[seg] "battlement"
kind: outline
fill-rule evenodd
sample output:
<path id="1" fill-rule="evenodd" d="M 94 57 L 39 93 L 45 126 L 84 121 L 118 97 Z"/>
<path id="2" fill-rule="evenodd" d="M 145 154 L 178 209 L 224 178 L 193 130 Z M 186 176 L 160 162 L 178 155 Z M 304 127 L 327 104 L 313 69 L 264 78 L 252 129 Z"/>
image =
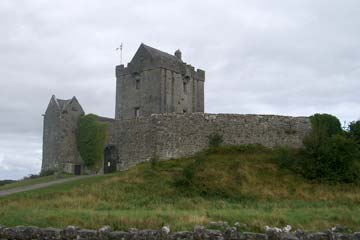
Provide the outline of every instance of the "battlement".
<path id="1" fill-rule="evenodd" d="M 305 137 L 311 129 L 309 118 L 271 115 L 213 114 L 204 113 L 204 93 L 205 71 L 196 68 L 182 60 L 182 54 L 179 49 L 172 55 L 148 46 L 142 43 L 131 61 L 126 65 L 118 65 L 115 70 L 116 78 L 116 101 L 115 118 L 97 117 L 97 121 L 107 123 L 108 129 L 108 137 L 104 152 L 104 159 L 102 168 L 97 171 L 106 173 L 117 170 L 124 170 L 139 163 L 148 161 L 155 156 L 162 160 L 174 158 L 188 157 L 207 148 L 209 135 L 216 133 L 222 135 L 225 145 L 260 144 L 270 148 L 284 145 L 296 148 L 301 148 Z M 78 121 L 84 112 L 76 98 L 62 100 L 52 96 L 44 117 L 43 150 L 43 170 L 54 169 L 76 173 L 82 172 L 86 169 L 77 150 L 76 133 L 78 126 Z"/>
<path id="2" fill-rule="evenodd" d="M 115 71 L 117 82 L 116 105 L 115 118 L 120 119 L 129 119 L 144 115 L 148 116 L 154 113 L 183 113 L 204 112 L 204 91 L 205 71 L 198 69 L 196 70 L 193 66 L 182 61 L 182 52 L 178 50 L 172 55 L 151 47 L 144 44 L 141 44 L 131 61 L 126 65 L 117 65 Z"/>

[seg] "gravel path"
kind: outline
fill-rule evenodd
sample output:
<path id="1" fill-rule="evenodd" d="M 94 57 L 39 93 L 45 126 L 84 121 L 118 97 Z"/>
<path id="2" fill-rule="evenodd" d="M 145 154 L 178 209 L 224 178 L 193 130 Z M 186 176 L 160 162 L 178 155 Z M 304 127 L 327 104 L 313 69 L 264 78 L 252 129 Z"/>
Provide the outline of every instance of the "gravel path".
<path id="1" fill-rule="evenodd" d="M 59 184 L 73 181 L 77 180 L 91 177 L 91 175 L 85 175 L 83 176 L 79 176 L 68 178 L 50 181 L 51 182 L 42 183 L 31 185 L 14 188 L 5 190 L 0 190 L 0 197 L 7 196 L 12 194 L 34 190 L 44 188 L 55 185 Z"/>

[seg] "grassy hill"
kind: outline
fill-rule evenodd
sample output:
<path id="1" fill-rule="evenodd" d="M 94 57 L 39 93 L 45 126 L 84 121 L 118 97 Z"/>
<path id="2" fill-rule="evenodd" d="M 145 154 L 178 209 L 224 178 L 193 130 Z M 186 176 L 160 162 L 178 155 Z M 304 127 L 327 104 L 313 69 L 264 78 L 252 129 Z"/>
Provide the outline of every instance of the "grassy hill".
<path id="1" fill-rule="evenodd" d="M 360 224 L 360 187 L 352 184 L 329 185 L 310 182 L 288 171 L 280 170 L 274 162 L 275 155 L 273 151 L 257 147 L 225 147 L 195 156 L 191 158 L 141 164 L 125 172 L 94 177 L 35 191 L 13 195 L 5 198 L 0 198 L 0 224 L 9 226 L 20 225 L 30 225 L 63 227 L 69 225 L 75 225 L 86 228 L 97 228 L 103 225 L 109 225 L 116 229 L 127 229 L 131 227 L 144 228 L 158 228 L 168 223 L 174 230 L 192 229 L 195 224 L 207 225 L 211 221 L 226 221 L 230 223 L 239 222 L 245 224 L 244 230 L 261 231 L 265 225 L 278 226 L 289 224 L 296 228 L 311 230 L 325 229 L 338 224 L 346 225 L 354 229 Z"/>

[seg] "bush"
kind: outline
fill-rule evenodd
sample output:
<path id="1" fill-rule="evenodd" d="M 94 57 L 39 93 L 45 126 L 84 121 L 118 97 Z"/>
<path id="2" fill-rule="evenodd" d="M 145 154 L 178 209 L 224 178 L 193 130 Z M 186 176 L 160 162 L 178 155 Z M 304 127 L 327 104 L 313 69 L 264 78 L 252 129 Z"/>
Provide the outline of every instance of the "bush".
<path id="1" fill-rule="evenodd" d="M 356 121 L 355 123 L 355 121 L 350 123 L 349 126 L 349 133 L 352 139 L 353 138 L 359 145 L 360 143 L 360 120 Z"/>
<path id="2" fill-rule="evenodd" d="M 354 140 L 338 134 L 339 135 L 334 135 L 322 143 L 321 147 L 315 152 L 313 151 L 314 147 L 309 150 L 309 146 L 303 150 L 304 157 L 301 162 L 301 166 L 304 177 L 311 179 L 317 179 L 335 182 L 354 182 L 359 179 L 360 167 L 360 157 L 358 145 Z"/>
<path id="3" fill-rule="evenodd" d="M 208 143 L 210 148 L 213 147 L 219 147 L 223 142 L 223 136 L 217 133 L 213 133 L 208 136 Z"/>
<path id="4" fill-rule="evenodd" d="M 277 159 L 276 159 L 280 167 L 286 168 L 300 173 L 306 178 L 314 180 L 337 182 L 354 182 L 360 180 L 360 154 L 358 144 L 343 131 L 339 120 L 334 116 L 327 114 L 316 114 L 310 117 L 311 125 L 312 128 L 310 133 L 304 140 L 304 148 L 299 151 L 285 148 L 278 149 Z"/>
<path id="5" fill-rule="evenodd" d="M 79 152 L 86 166 L 93 170 L 97 170 L 101 168 L 101 163 L 103 162 L 104 154 L 104 149 L 107 139 L 107 123 L 104 123 L 97 121 L 97 116 L 92 114 L 84 116 L 80 119 L 79 128 L 77 135 L 77 143 Z"/>
<path id="6" fill-rule="evenodd" d="M 311 153 L 314 157 L 318 157 L 317 155 L 323 152 L 322 148 L 326 147 L 326 144 L 329 138 L 334 135 L 343 133 L 339 119 L 334 116 L 327 114 L 316 114 L 310 117 L 311 125 L 312 130 L 308 136 L 304 140 L 304 145 L 307 152 Z"/>

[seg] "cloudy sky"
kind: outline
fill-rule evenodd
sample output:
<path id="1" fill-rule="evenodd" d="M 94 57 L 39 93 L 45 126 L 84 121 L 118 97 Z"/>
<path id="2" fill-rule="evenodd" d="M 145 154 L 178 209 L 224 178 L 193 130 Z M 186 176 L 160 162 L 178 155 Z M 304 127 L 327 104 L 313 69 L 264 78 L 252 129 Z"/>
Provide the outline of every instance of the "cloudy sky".
<path id="1" fill-rule="evenodd" d="M 171 53 L 180 47 L 185 61 L 206 71 L 206 86 L 205 91 L 206 111 L 214 113 L 255 113 L 297 115 L 310 115 L 317 112 L 326 112 L 336 115 L 343 121 L 360 119 L 360 0 L 231 0 L 227 1 L 159 0 L 106 0 L 57 0 L 0 0 L 0 179 L 17 179 L 29 174 L 39 172 L 41 166 L 42 116 L 52 94 L 65 99 L 76 95 L 87 113 L 91 112 L 110 117 L 114 117 L 115 99 L 115 85 L 114 68 L 119 62 L 119 53 L 114 50 L 120 43 L 124 42 L 123 61 L 128 63 L 141 42 Z"/>

